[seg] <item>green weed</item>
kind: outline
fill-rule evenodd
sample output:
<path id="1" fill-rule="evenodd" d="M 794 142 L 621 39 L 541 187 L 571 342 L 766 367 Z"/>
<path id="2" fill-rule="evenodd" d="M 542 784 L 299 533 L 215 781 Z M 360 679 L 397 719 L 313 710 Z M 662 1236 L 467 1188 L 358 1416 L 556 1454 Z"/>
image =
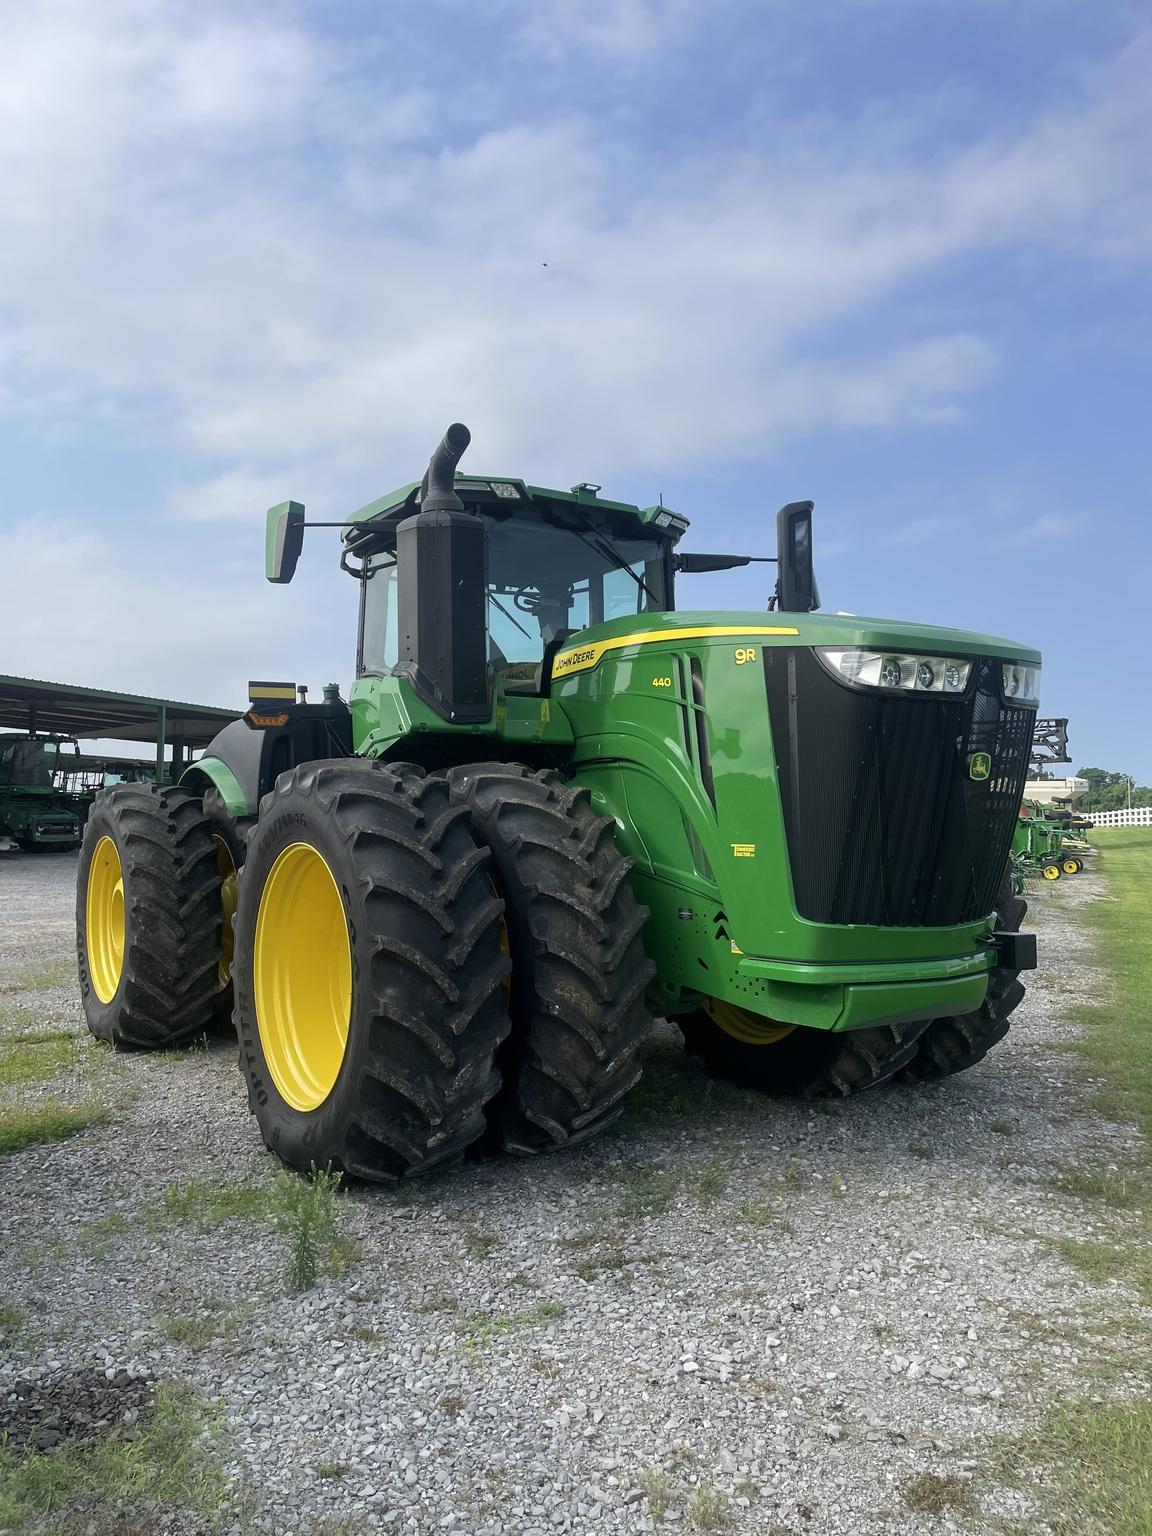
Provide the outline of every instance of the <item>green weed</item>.
<path id="1" fill-rule="evenodd" d="M 729 1524 L 728 1501 L 718 1490 L 706 1485 L 701 1485 L 693 1491 L 688 1503 L 688 1516 L 690 1524 L 698 1531 L 705 1532 L 721 1530 Z"/>
<path id="2" fill-rule="evenodd" d="M 308 1290 L 321 1275 L 343 1275 L 359 1255 L 354 1244 L 340 1231 L 341 1176 L 328 1169 L 314 1170 L 307 1178 L 282 1169 L 271 1185 L 254 1185 L 194 1179 L 166 1188 L 159 1208 L 163 1216 L 202 1232 L 214 1230 L 229 1220 L 245 1220 L 268 1224 L 287 1238 L 286 1281 L 291 1290 Z"/>
<path id="3" fill-rule="evenodd" d="M 656 1520 L 662 1519 L 668 1507 L 673 1491 L 672 1481 L 666 1474 L 656 1467 L 650 1466 L 642 1469 L 637 1478 L 636 1484 L 644 1493 L 647 1499 L 650 1514 Z"/>

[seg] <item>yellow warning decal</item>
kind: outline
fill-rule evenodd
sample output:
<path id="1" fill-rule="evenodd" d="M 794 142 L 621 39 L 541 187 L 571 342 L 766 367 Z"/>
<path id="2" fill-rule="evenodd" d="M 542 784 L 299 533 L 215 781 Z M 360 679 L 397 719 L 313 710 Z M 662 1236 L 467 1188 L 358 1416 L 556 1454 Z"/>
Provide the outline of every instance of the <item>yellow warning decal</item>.
<path id="1" fill-rule="evenodd" d="M 799 634 L 797 627 L 783 626 L 716 626 L 677 628 L 639 632 L 592 643 L 562 652 L 554 658 L 552 670 L 553 680 L 559 680 L 576 673 L 595 668 L 608 652 L 626 649 L 654 643 L 708 638 L 756 635 L 795 636 Z"/>
<path id="2" fill-rule="evenodd" d="M 733 843 L 731 846 L 734 857 L 741 858 L 751 858 L 755 857 L 756 851 L 756 845 L 752 843 Z"/>

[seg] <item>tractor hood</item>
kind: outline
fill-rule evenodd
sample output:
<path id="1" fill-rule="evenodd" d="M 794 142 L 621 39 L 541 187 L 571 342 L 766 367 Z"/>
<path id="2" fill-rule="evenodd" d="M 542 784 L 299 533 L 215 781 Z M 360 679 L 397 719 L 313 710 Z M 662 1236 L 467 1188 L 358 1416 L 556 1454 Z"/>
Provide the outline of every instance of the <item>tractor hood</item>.
<path id="1" fill-rule="evenodd" d="M 951 628 L 852 615 L 811 613 L 763 612 L 674 611 L 613 620 L 583 630 L 560 650 L 553 665 L 554 682 L 598 666 L 605 656 L 637 646 L 676 643 L 740 645 L 741 640 L 763 645 L 858 648 L 966 656 L 987 656 L 1036 667 L 1041 661 L 1040 652 L 1010 640 Z"/>

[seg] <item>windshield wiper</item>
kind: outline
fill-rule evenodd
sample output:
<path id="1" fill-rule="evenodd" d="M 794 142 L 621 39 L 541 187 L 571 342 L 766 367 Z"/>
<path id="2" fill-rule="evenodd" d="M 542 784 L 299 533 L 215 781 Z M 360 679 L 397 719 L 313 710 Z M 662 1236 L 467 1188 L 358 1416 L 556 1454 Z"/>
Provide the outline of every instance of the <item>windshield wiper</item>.
<path id="1" fill-rule="evenodd" d="M 572 529 L 584 543 L 607 559 L 615 568 L 628 574 L 643 594 L 650 599 L 655 608 L 658 604 L 657 596 L 648 585 L 617 552 L 608 541 L 603 538 L 589 521 L 584 519 L 586 533 L 581 533 L 579 529 Z"/>

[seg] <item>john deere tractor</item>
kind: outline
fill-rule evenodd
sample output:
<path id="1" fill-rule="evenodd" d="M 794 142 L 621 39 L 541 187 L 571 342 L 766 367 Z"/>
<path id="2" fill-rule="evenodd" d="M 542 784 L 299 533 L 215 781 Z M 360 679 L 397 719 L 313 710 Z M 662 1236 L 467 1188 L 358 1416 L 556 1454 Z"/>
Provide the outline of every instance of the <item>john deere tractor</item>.
<path id="1" fill-rule="evenodd" d="M 753 556 L 677 552 L 688 521 L 670 509 L 609 501 L 590 483 L 565 492 L 456 470 L 470 433 L 451 427 L 422 478 L 363 507 L 343 525 L 341 563 L 360 595 L 355 677 L 347 703 L 332 684 L 311 704 L 289 683 L 253 683 L 249 712 L 225 728 L 177 787 L 120 784 L 99 796 L 86 829 L 79 874 L 78 951 L 84 1004 L 92 1031 L 124 1047 L 169 1046 L 231 1013 L 250 1103 L 266 1143 L 290 1164 L 385 1180 L 446 1164 L 470 1149 L 539 1153 L 584 1141 L 614 1120 L 640 1072 L 638 1053 L 655 1016 L 670 1017 L 711 1070 L 774 1093 L 844 1096 L 892 1079 L 933 1079 L 973 1065 L 1004 1034 L 1036 952 L 1006 874 L 1029 759 L 1040 656 L 1011 642 L 929 626 L 815 613 L 810 501 L 779 512 L 776 590 L 765 611 L 715 612 L 677 606 L 696 573 L 747 565 Z M 302 550 L 304 507 L 290 501 L 268 513 L 268 578 L 288 582 Z"/>

